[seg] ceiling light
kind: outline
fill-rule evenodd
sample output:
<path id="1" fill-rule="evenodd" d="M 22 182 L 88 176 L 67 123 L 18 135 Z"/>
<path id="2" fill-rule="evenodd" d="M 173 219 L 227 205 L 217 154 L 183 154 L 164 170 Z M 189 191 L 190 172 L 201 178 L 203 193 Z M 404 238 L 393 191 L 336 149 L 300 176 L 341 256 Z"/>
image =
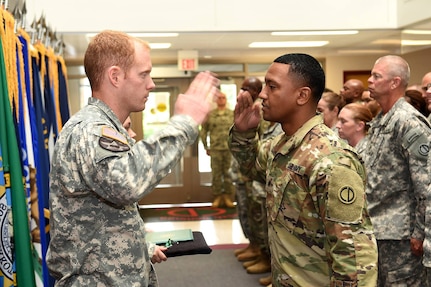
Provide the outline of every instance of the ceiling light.
<path id="1" fill-rule="evenodd" d="M 272 32 L 271 35 L 274 36 L 298 36 L 317 35 L 351 35 L 356 34 L 359 32 L 356 30 L 341 30 L 337 31 L 296 31 L 276 32 Z"/>
<path id="2" fill-rule="evenodd" d="M 129 35 L 133 37 L 141 38 L 160 37 L 178 37 L 178 33 L 126 33 Z M 98 34 L 99 33 L 87 33 L 86 36 L 87 38 L 91 38 Z"/>
<path id="3" fill-rule="evenodd" d="M 372 41 L 371 44 L 380 45 L 400 45 L 401 43 L 401 39 L 380 39 L 378 40 Z"/>
<path id="4" fill-rule="evenodd" d="M 320 47 L 328 44 L 330 42 L 326 41 L 282 41 L 278 42 L 253 42 L 248 46 L 251 48 L 280 48 L 299 47 Z"/>
<path id="5" fill-rule="evenodd" d="M 342 54 L 384 54 L 391 53 L 389 52 L 391 51 L 387 50 L 369 49 L 359 50 L 354 49 L 356 50 L 350 49 L 352 50 L 338 50 L 337 53 Z"/>
<path id="6" fill-rule="evenodd" d="M 431 40 L 402 40 L 401 43 L 402 46 L 422 46 L 431 45 Z"/>
<path id="7" fill-rule="evenodd" d="M 171 43 L 148 43 L 152 50 L 153 49 L 167 49 L 171 47 Z"/>
<path id="8" fill-rule="evenodd" d="M 130 35 L 134 37 L 142 38 L 155 37 L 178 37 L 178 33 L 127 33 Z"/>
<path id="9" fill-rule="evenodd" d="M 419 46 L 423 45 L 424 46 L 431 45 L 431 40 L 418 40 L 398 39 L 380 39 L 382 40 L 373 41 L 372 44 L 378 44 L 393 45 L 412 46 Z"/>
<path id="10" fill-rule="evenodd" d="M 402 30 L 403 35 L 404 34 L 408 34 L 423 35 L 431 35 L 431 30 Z"/>

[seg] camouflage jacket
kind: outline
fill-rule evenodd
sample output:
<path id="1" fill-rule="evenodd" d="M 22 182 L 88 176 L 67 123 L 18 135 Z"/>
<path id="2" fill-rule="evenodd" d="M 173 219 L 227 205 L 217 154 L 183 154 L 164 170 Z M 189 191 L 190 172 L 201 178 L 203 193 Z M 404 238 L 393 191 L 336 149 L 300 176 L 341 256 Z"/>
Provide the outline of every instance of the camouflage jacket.
<path id="1" fill-rule="evenodd" d="M 264 174 L 266 181 L 269 241 L 272 259 L 272 283 L 274 287 L 285 286 L 377 286 L 377 247 L 370 218 L 368 214 L 365 193 L 365 170 L 353 149 L 335 135 L 331 129 L 324 125 L 322 116 L 318 115 L 309 120 L 292 137 L 287 137 L 284 133 L 258 147 L 255 131 L 240 133 L 233 127 L 229 143 L 231 150 L 244 172 L 252 172 Z"/>
<path id="2" fill-rule="evenodd" d="M 380 240 L 408 240 L 412 237 L 423 240 L 424 236 L 425 207 L 430 179 L 427 169 L 427 162 L 429 146 L 431 139 L 431 129 L 429 121 L 401 97 L 387 114 L 380 113 L 372 122 L 368 134 L 368 147 L 363 155 L 368 177 L 366 189 L 369 211 L 373 222 L 376 238 Z"/>
<path id="3" fill-rule="evenodd" d="M 205 149 L 220 150 L 228 150 L 227 141 L 229 134 L 229 130 L 233 123 L 233 111 L 227 108 L 222 110 L 215 109 L 211 111 L 208 118 L 205 123 L 201 125 L 200 135 L 203 145 Z M 209 145 L 207 139 L 209 133 Z"/>
<path id="4" fill-rule="evenodd" d="M 89 104 L 71 118 L 62 129 L 53 153 L 50 180 L 51 239 L 47 256 L 47 262 L 51 275 L 58 280 L 55 286 L 158 286 L 150 260 L 145 239 L 145 228 L 137 207 L 137 202 L 152 190 L 177 162 L 181 157 L 186 145 L 194 142 L 198 134 L 198 127 L 191 118 L 184 116 L 173 116 L 167 127 L 147 140 L 136 142 L 128 136 L 127 132 L 109 107 L 97 99 L 89 98 Z"/>

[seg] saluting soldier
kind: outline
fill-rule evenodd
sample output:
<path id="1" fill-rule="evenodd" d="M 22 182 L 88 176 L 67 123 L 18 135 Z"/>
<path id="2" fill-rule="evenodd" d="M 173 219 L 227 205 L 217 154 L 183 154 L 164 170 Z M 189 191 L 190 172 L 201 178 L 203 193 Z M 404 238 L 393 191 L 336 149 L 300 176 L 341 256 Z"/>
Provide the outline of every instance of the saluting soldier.
<path id="1" fill-rule="evenodd" d="M 138 210 L 137 202 L 151 191 L 160 181 L 179 161 L 186 147 L 194 142 L 198 135 L 198 127 L 210 112 L 211 104 L 219 81 L 208 72 L 198 74 L 186 92 L 178 97 L 173 116 L 165 128 L 148 139 L 135 142 L 122 125 L 130 113 L 143 110 L 150 92 L 155 86 L 150 74 L 152 67 L 149 44 L 121 32 L 105 31 L 95 36 L 88 46 L 84 60 L 84 66 L 91 85 L 92 95 L 87 105 L 72 117 L 64 126 L 54 148 L 50 178 L 51 239 L 47 255 L 48 267 L 58 286 L 134 286 L 138 287 L 159 286 L 149 256 L 145 239 L 145 227 Z M 160 258 L 153 258 L 152 262 L 158 262 Z"/>
<path id="2" fill-rule="evenodd" d="M 272 286 L 376 286 L 377 278 L 377 248 L 372 225 L 368 212 L 365 194 L 365 169 L 354 149 L 342 140 L 328 127 L 324 125 L 322 116 L 316 114 L 316 108 L 325 86 L 325 75 L 320 63 L 311 56 L 304 54 L 287 54 L 277 58 L 270 66 L 265 76 L 265 86 L 260 94 L 262 101 L 261 105 L 253 104 L 252 99 L 246 95 L 238 97 L 235 112 L 234 126 L 231 131 L 230 149 L 245 174 L 254 174 L 266 184 L 268 221 L 268 237 L 271 255 Z M 284 132 L 259 147 L 256 134 L 261 110 L 265 120 L 280 123 Z"/>

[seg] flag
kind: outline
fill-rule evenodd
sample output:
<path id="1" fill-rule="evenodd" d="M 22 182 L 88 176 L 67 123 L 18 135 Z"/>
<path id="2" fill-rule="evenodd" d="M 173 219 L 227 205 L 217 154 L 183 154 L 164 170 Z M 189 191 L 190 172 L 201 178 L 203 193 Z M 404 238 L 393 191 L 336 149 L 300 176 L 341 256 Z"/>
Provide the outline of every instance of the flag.
<path id="1" fill-rule="evenodd" d="M 66 67 L 62 58 L 61 57 L 58 61 L 58 70 L 59 92 L 59 104 L 62 123 L 61 122 L 61 127 L 63 126 L 70 117 L 70 111 L 68 97 L 67 80 L 67 72 Z M 61 129 L 59 129 L 60 133 Z"/>
<path id="2" fill-rule="evenodd" d="M 0 52 L 0 115 L 2 118 L 0 120 L 0 143 L 3 153 L 2 161 L 4 174 L 6 179 L 10 180 L 12 211 L 13 233 L 17 285 L 21 287 L 31 287 L 35 286 L 34 270 L 32 262 L 32 254 L 29 225 L 28 211 L 24 189 L 23 178 L 20 154 L 18 147 L 17 135 L 12 114 L 11 105 L 9 99 L 9 94 L 4 54 Z M 0 43 L 0 51 L 3 51 L 3 45 L 4 37 Z"/>
<path id="3" fill-rule="evenodd" d="M 0 286 L 5 287 L 10 287 L 14 285 L 14 271 L 15 271 L 11 246 L 12 241 L 9 217 L 11 213 L 11 209 L 10 190 L 9 186 L 6 186 L 2 163 L 2 159 L 1 144 L 0 146 L 0 211 L 1 209 L 0 218 L 0 234 L 1 238 L 0 251 Z"/>
<path id="4" fill-rule="evenodd" d="M 33 86 L 32 87 L 34 113 L 35 137 L 34 141 L 35 141 L 34 147 L 36 172 L 36 182 L 38 198 L 39 214 L 39 219 L 41 247 L 42 258 L 44 259 L 47 252 L 49 241 L 49 233 L 46 233 L 45 229 L 47 225 L 44 215 L 46 209 L 49 209 L 49 163 L 50 165 L 48 145 L 49 129 L 47 125 L 47 116 L 44 107 L 44 98 L 41 89 L 41 84 L 40 71 L 38 63 L 38 57 L 34 54 L 31 58 L 31 74 Z M 43 268 L 42 272 L 44 281 L 46 286 L 52 286 L 54 281 L 49 275 L 45 260 L 43 260 Z"/>

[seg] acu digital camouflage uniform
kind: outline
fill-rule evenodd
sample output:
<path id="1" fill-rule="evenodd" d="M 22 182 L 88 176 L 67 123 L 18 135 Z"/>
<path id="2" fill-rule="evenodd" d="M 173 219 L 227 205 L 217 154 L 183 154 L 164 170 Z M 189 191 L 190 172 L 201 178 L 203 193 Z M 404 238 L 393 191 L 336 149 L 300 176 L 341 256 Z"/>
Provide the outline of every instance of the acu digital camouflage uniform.
<path id="1" fill-rule="evenodd" d="M 387 277 L 388 285 L 408 282 L 406 286 L 424 286 L 424 269 L 421 263 L 421 258 L 412 254 L 409 247 L 411 237 L 421 240 L 424 239 L 425 204 L 429 194 L 430 175 L 427 170 L 427 161 L 431 139 L 431 126 L 424 116 L 401 97 L 385 115 L 380 112 L 372 122 L 368 134 L 368 147 L 364 155 L 364 159 L 368 177 L 366 188 L 369 212 L 372 219 L 375 233 L 379 246 L 379 260 L 384 269 L 380 270 L 379 276 Z M 397 252 L 390 241 L 397 241 L 401 244 Z M 382 253 L 384 249 L 391 249 L 393 253 Z M 389 246 L 380 248 L 386 241 Z"/>
<path id="2" fill-rule="evenodd" d="M 232 194 L 233 190 L 233 184 L 229 173 L 232 157 L 228 147 L 227 141 L 229 136 L 229 130 L 233 123 L 233 111 L 227 108 L 223 109 L 224 110 L 215 109 L 211 111 L 206 122 L 201 125 L 200 135 L 203 145 L 206 150 L 210 150 L 212 177 L 212 191 L 214 196 L 225 194 Z M 209 133 L 209 143 L 208 145 L 207 138 Z"/>
<path id="3" fill-rule="evenodd" d="M 145 227 L 138 211 L 137 202 L 152 190 L 175 165 L 181 157 L 186 145 L 192 144 L 196 140 L 198 133 L 197 126 L 189 116 L 174 116 L 163 130 L 147 140 L 136 142 L 128 136 L 127 132 L 109 107 L 95 98 L 89 98 L 89 104 L 70 119 L 63 128 L 54 149 L 50 179 L 51 239 L 47 256 L 48 267 L 53 277 L 57 279 L 56 286 L 158 286 L 145 241 Z"/>
<path id="4" fill-rule="evenodd" d="M 233 154 L 245 172 L 256 172 L 266 178 L 268 221 L 269 228 L 268 233 L 272 262 L 272 286 L 375 286 L 377 278 L 377 250 L 371 222 L 368 214 L 365 196 L 365 170 L 353 149 L 337 137 L 331 129 L 324 125 L 322 116 L 315 116 L 306 123 L 290 138 L 283 134 L 267 142 L 258 149 L 255 132 L 240 133 L 232 129 L 230 147 Z"/>

